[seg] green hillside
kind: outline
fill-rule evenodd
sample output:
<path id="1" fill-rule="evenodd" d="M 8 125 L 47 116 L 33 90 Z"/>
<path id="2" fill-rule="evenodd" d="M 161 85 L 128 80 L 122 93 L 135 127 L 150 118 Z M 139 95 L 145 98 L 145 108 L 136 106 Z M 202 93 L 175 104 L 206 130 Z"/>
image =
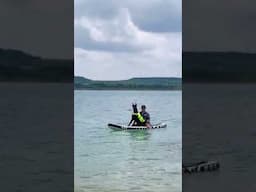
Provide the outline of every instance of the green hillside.
<path id="1" fill-rule="evenodd" d="M 96 81 L 84 78 L 85 77 L 75 77 L 74 80 L 75 89 L 80 89 L 111 90 L 180 90 L 181 88 L 181 78 L 150 77 L 151 78 L 134 78 L 126 80 L 114 81 Z"/>

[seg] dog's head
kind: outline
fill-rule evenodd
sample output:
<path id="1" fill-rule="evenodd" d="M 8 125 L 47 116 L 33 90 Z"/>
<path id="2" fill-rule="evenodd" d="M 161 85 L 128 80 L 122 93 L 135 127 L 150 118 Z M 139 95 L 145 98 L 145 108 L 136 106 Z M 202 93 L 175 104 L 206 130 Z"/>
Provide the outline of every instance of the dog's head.
<path id="1" fill-rule="evenodd" d="M 134 113 L 138 113 L 137 104 L 135 103 L 132 104 L 133 110 Z"/>

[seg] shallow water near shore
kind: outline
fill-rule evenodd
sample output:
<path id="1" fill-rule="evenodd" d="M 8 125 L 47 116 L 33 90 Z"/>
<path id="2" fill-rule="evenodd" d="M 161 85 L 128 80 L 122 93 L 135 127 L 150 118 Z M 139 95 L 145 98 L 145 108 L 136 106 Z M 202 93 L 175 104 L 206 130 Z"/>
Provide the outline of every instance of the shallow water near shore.
<path id="1" fill-rule="evenodd" d="M 181 192 L 181 186 L 181 117 L 181 91 L 99 91 L 75 90 L 75 136 L 74 140 L 75 144 L 75 191 L 97 192 L 100 191 L 145 191 L 149 191 L 168 192 L 166 191 Z M 152 123 L 167 122 L 167 128 L 154 130 L 124 131 L 113 131 L 107 127 L 107 123 L 128 123 L 131 116 L 131 103 L 135 101 L 139 104 L 147 104 L 147 110 L 150 114 Z"/>

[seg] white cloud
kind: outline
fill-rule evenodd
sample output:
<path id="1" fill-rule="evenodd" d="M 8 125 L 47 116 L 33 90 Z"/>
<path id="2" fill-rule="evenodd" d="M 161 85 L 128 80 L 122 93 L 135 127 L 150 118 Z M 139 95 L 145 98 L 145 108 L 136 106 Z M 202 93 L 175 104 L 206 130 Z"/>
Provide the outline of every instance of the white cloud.
<path id="1" fill-rule="evenodd" d="M 107 18 L 82 16 L 75 18 L 75 31 L 82 29 L 88 31 L 89 37 L 90 41 L 98 43 L 98 47 L 102 43 L 109 45 L 102 49 L 98 49 L 96 45 L 93 50 L 89 49 L 86 44 L 75 48 L 75 75 L 79 75 L 94 79 L 125 79 L 133 77 L 150 76 L 181 76 L 181 33 L 179 32 L 157 33 L 144 31 L 134 24 L 128 8 L 122 8 L 117 11 L 118 14 L 112 18 Z M 110 47 L 116 44 L 120 46 L 133 48 L 135 51 L 123 51 L 121 52 L 115 51 Z M 83 40 L 76 39 L 76 42 Z"/>

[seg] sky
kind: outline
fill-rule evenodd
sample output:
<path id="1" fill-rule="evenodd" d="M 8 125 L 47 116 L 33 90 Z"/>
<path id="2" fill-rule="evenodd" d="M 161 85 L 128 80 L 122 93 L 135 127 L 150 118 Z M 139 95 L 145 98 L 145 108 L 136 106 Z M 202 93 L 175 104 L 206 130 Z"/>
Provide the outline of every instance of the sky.
<path id="1" fill-rule="evenodd" d="M 121 0 L 75 0 L 75 8 L 74 29 L 75 37 L 74 41 L 75 75 L 97 80 L 115 80 L 128 79 L 134 77 L 181 77 L 182 65 L 182 55 L 181 13 L 181 0 Z"/>
<path id="2" fill-rule="evenodd" d="M 49 58 L 67 58 L 72 59 L 75 55 L 75 74 L 85 75 L 93 79 L 98 78 L 116 79 L 133 76 L 181 76 L 181 60 L 180 53 L 182 37 L 182 49 L 186 51 L 219 51 L 256 52 L 256 38 L 252 38 L 256 35 L 256 14 L 255 10 L 256 1 L 247 0 L 203 0 L 183 1 L 181 10 L 181 0 L 73 0 L 24 0 L 0 0 L 0 21 L 1 25 L 0 36 L 0 48 L 18 49 L 34 55 Z"/>

